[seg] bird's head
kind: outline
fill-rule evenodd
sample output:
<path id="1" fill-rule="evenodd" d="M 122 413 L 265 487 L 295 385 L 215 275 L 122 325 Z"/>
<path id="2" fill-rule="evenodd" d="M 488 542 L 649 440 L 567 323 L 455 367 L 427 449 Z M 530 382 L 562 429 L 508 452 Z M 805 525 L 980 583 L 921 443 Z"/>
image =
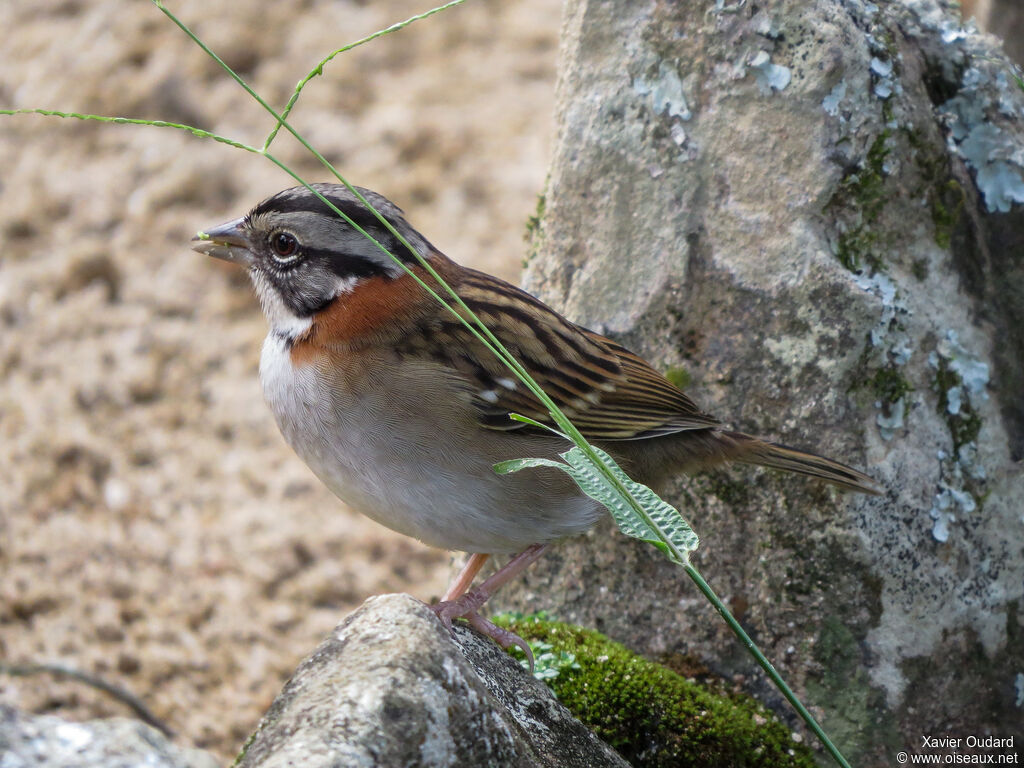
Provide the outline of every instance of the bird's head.
<path id="1" fill-rule="evenodd" d="M 282 191 L 258 204 L 247 215 L 204 231 L 193 237 L 193 250 L 242 265 L 248 269 L 264 311 L 274 330 L 288 336 L 296 335 L 307 328 L 312 317 L 344 294 L 351 293 L 360 282 L 376 277 L 395 278 L 405 273 L 380 247 L 335 212 L 313 192 L 301 186 Z M 345 186 L 333 184 L 315 184 L 311 186 L 386 249 L 408 265 L 416 263 L 415 255 Z M 356 188 L 365 198 L 423 258 L 431 257 L 432 247 L 404 218 L 401 210 L 383 196 L 366 189 Z"/>

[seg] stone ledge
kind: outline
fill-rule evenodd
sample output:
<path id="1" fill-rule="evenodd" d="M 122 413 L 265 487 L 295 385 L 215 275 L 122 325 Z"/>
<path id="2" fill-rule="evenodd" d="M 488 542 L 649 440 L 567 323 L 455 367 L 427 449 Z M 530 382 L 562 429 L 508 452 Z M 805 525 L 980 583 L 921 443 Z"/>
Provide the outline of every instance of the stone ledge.
<path id="1" fill-rule="evenodd" d="M 494 768 L 528 766 L 596 768 L 628 765 L 570 714 L 546 688 L 492 642 L 461 626 L 448 634 L 425 605 L 407 595 L 386 595 L 372 598 L 348 617 L 298 668 L 274 702 L 236 763 L 240 768 L 274 768 L 278 766 L 429 766 L 486 765 Z"/>

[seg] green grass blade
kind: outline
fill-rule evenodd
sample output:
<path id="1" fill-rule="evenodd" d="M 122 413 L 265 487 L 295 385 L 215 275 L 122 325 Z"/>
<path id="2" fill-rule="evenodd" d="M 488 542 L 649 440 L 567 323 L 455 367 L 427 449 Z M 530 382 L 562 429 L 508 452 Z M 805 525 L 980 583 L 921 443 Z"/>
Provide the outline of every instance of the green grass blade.
<path id="1" fill-rule="evenodd" d="M 416 22 L 461 4 L 466 0 L 452 0 L 445 4 L 416 15 L 378 31 L 334 51 L 325 57 L 299 82 L 281 114 L 282 121 L 286 119 L 291 112 L 305 86 L 314 78 L 323 74 L 324 67 L 337 56 L 364 44 L 388 34 L 399 31 Z M 264 151 L 268 150 L 271 144 L 283 125 L 279 120 L 266 139 L 263 147 Z"/>
<path id="2" fill-rule="evenodd" d="M 210 139 L 248 152 L 259 153 L 259 150 L 242 142 L 189 125 L 157 120 L 150 120 L 84 113 L 62 111 L 38 108 L 29 109 L 0 109 L 0 115 L 20 115 L 31 114 L 123 125 L 136 125 L 169 128 L 187 132 L 199 138 Z"/>
<path id="3" fill-rule="evenodd" d="M 684 567 L 687 573 L 701 592 L 712 604 L 736 636 L 747 649 L 798 714 L 821 742 L 835 762 L 843 768 L 852 768 L 848 762 L 826 733 L 750 637 L 695 567 L 688 563 Z"/>

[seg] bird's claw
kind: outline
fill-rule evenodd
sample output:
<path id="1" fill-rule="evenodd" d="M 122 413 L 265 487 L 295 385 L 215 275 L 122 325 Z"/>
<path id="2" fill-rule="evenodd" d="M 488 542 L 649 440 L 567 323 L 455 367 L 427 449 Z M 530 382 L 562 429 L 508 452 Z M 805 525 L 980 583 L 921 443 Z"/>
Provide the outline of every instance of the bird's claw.
<path id="1" fill-rule="evenodd" d="M 486 602 L 490 595 L 480 590 L 472 589 L 453 600 L 439 602 L 429 606 L 445 627 L 451 631 L 453 620 L 475 612 Z"/>
<path id="2" fill-rule="evenodd" d="M 510 630 L 498 626 L 474 611 L 463 616 L 474 629 L 493 640 L 506 650 L 513 646 L 520 648 L 527 657 L 531 674 L 534 670 L 534 658 L 531 648 L 525 640 Z"/>
<path id="3" fill-rule="evenodd" d="M 453 619 L 464 618 L 475 630 L 491 639 L 506 650 L 513 646 L 520 648 L 527 657 L 531 674 L 534 670 L 534 656 L 527 642 L 516 633 L 498 626 L 478 613 L 477 609 L 485 602 L 488 596 L 472 589 L 455 600 L 440 602 L 429 606 L 444 626 L 451 632 Z"/>

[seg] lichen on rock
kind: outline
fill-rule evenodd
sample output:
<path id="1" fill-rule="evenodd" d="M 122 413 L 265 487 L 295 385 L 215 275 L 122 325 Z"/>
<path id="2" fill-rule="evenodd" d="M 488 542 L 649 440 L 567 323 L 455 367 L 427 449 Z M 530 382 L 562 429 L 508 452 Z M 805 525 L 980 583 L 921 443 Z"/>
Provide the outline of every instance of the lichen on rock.
<path id="1" fill-rule="evenodd" d="M 543 248 L 530 263 L 526 284 L 576 321 L 600 328 L 667 370 L 686 368 L 690 393 L 700 406 L 733 427 L 826 454 L 865 469 L 887 488 L 883 499 L 842 496 L 812 483 L 734 467 L 678 480 L 664 495 L 681 506 L 703 542 L 692 559 L 797 688 L 816 706 L 853 764 L 890 765 L 894 748 L 948 721 L 979 730 L 1007 729 L 1015 712 L 1011 679 L 1024 665 L 1024 546 L 1019 500 L 1024 494 L 1024 302 L 1023 207 L 1014 197 L 1017 156 L 1006 149 L 1024 143 L 1024 93 L 999 79 L 1011 67 L 989 40 L 961 26 L 952 3 L 938 0 L 873 3 L 860 0 L 774 0 L 756 4 L 656 4 L 641 14 L 622 0 L 571 0 L 567 8 L 558 111 L 559 135 L 546 198 Z M 786 712 L 768 684 L 672 566 L 601 527 L 586 538 L 563 543 L 498 601 L 518 610 L 544 609 L 599 630 L 645 655 L 685 654 L 744 678 L 748 690 Z M 637 60 L 654 73 L 664 59 L 687 87 L 686 164 L 670 136 L 679 118 L 651 109 L 624 75 Z M 785 89 L 764 93 L 747 65 L 760 51 L 792 75 Z M 997 192 L 1009 210 L 987 204 Z M 952 350 L 950 329 L 964 353 Z M 986 119 L 999 133 L 978 129 Z"/>

